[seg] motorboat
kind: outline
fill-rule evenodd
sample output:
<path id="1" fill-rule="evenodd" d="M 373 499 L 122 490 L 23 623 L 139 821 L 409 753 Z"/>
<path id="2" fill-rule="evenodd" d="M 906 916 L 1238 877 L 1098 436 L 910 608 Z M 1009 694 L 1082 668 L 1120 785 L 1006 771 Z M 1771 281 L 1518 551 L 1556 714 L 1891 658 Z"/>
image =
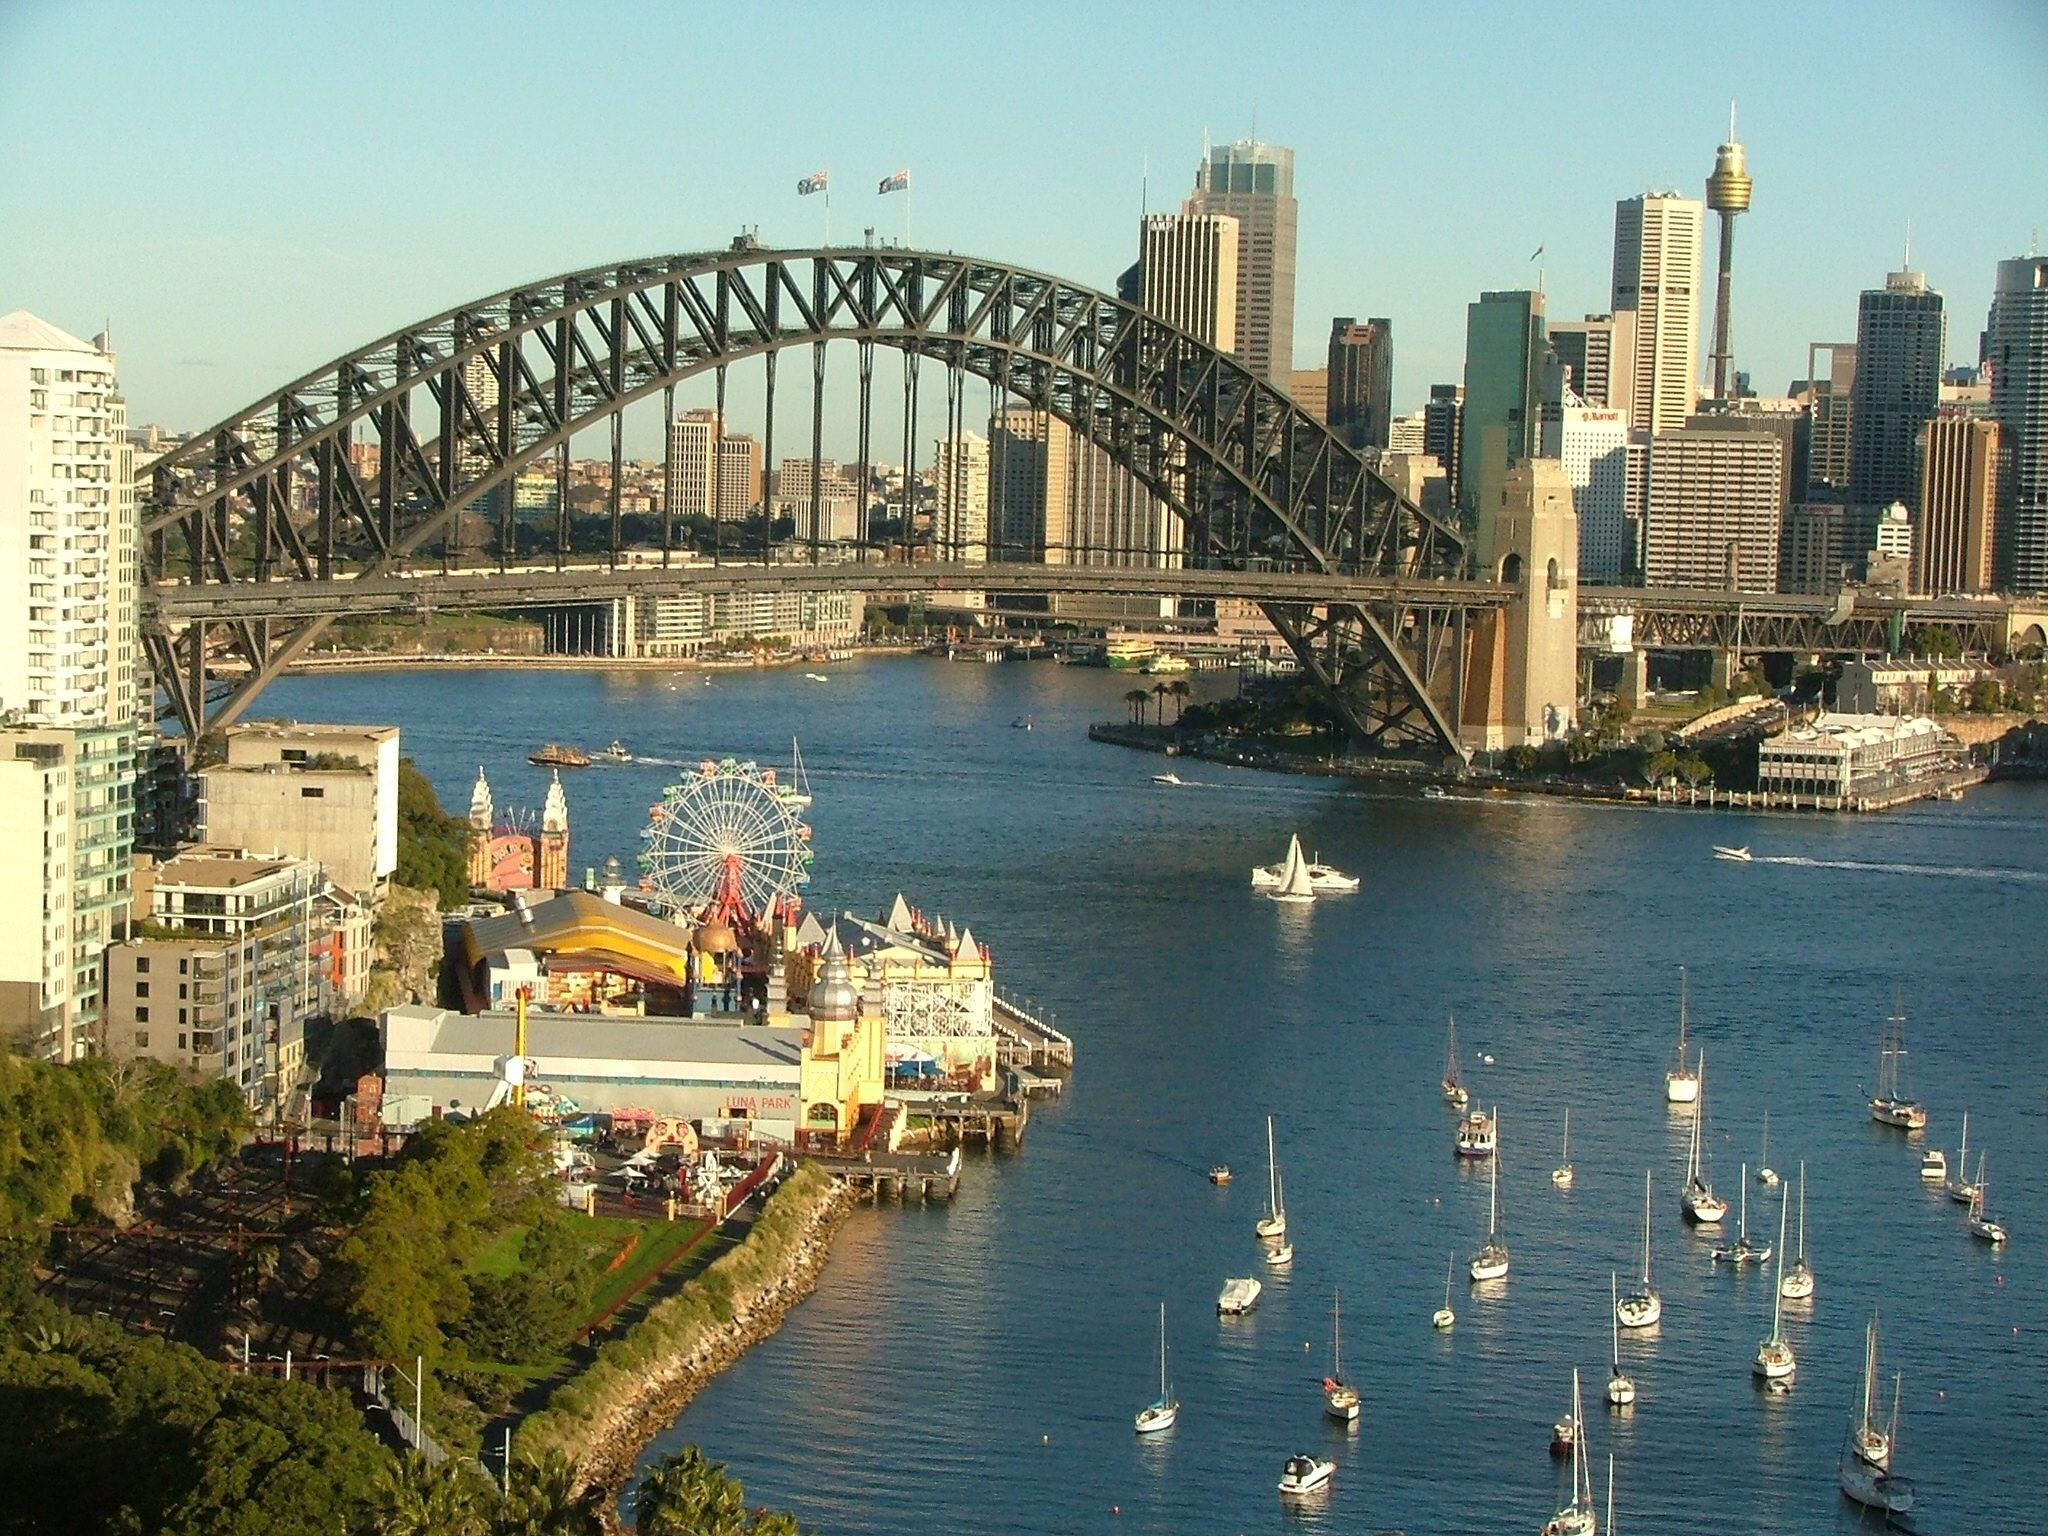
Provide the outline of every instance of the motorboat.
<path id="1" fill-rule="evenodd" d="M 1569 1189 L 1574 1181 L 1574 1170 L 1569 1158 L 1569 1137 L 1570 1111 L 1568 1107 L 1564 1110 L 1563 1136 L 1560 1165 L 1551 1172 L 1551 1181 L 1558 1189 Z"/>
<path id="2" fill-rule="evenodd" d="M 1293 836 L 1277 882 L 1269 885 L 1262 884 L 1258 871 L 1254 871 L 1253 884 L 1272 901 L 1290 903 L 1311 903 L 1317 898 L 1306 860 L 1301 851 L 1298 836 Z"/>
<path id="3" fill-rule="evenodd" d="M 830 680 L 828 675 L 814 672 L 806 672 L 804 675 L 807 680 L 822 683 L 827 682 Z"/>
<path id="4" fill-rule="evenodd" d="M 1291 862 L 1299 856 L 1306 871 L 1311 890 L 1318 895 L 1355 893 L 1361 886 L 1360 877 L 1349 875 L 1317 858 L 1301 857 L 1298 835 L 1291 837 L 1288 854 L 1280 864 L 1255 867 L 1252 873 L 1253 888 L 1268 893 L 1281 889 L 1286 883 Z M 1170 773 L 1154 776 L 1155 782 L 1179 785 L 1187 782 Z"/>
<path id="5" fill-rule="evenodd" d="M 1780 1176 L 1769 1164 L 1769 1111 L 1765 1110 L 1763 1119 L 1762 1144 L 1760 1155 L 1760 1161 L 1756 1171 L 1756 1182 L 1768 1188 L 1777 1188 L 1781 1181 Z"/>
<path id="6" fill-rule="evenodd" d="M 1969 1211 L 1968 1228 L 1972 1235 L 1996 1246 L 2007 1242 L 2008 1234 L 2003 1225 L 1988 1215 L 1985 1210 L 1988 1181 L 1984 1174 L 1984 1157 L 1980 1152 L 1974 1195 Z"/>
<path id="7" fill-rule="evenodd" d="M 1681 991 L 1677 1064 L 1675 1070 L 1666 1075 L 1666 1101 L 1673 1104 L 1689 1104 L 1696 1101 L 1699 1091 L 1699 1077 L 1690 1067 L 1688 1059 L 1687 1036 L 1688 990 L 1686 968 L 1680 967 Z"/>
<path id="8" fill-rule="evenodd" d="M 1172 1427 L 1177 1420 L 1179 1405 L 1170 1388 L 1167 1371 L 1166 1309 L 1162 1301 L 1159 1312 L 1159 1331 L 1160 1390 L 1158 1398 L 1135 1415 L 1134 1426 L 1138 1434 L 1155 1433 Z"/>
<path id="9" fill-rule="evenodd" d="M 1635 1329 L 1653 1327 L 1661 1318 L 1661 1300 L 1651 1281 L 1651 1172 L 1646 1168 L 1645 1181 L 1645 1203 L 1643 1229 L 1643 1268 L 1639 1284 L 1628 1296 L 1615 1298 L 1614 1306 L 1616 1319 L 1620 1326 Z"/>
<path id="10" fill-rule="evenodd" d="M 1166 772 L 1152 775 L 1152 781 L 1157 784 L 1171 786 L 1181 786 L 1186 783 L 1176 772 L 1168 771 Z"/>
<path id="11" fill-rule="evenodd" d="M 1969 1117 L 1967 1110 L 1963 1116 L 1962 1135 L 1956 1167 L 1957 1177 L 1946 1182 L 1946 1190 L 1953 1201 L 1967 1205 L 1972 1204 L 1978 1191 L 1975 1183 L 1971 1180 L 1967 1156 Z"/>
<path id="12" fill-rule="evenodd" d="M 1270 1268 L 1283 1267 L 1292 1263 L 1294 1256 L 1294 1250 L 1290 1242 L 1284 1238 L 1267 1246 L 1264 1256 L 1264 1262 Z"/>
<path id="13" fill-rule="evenodd" d="M 1746 1227 L 1746 1212 L 1748 1171 L 1745 1163 L 1738 1188 L 1739 1200 L 1739 1226 L 1737 1239 L 1728 1246 L 1715 1249 L 1712 1256 L 1715 1262 L 1728 1262 L 1737 1266 L 1767 1263 L 1773 1254 L 1770 1245 L 1750 1240 Z"/>
<path id="14" fill-rule="evenodd" d="M 1432 1327 L 1438 1331 L 1447 1331 L 1455 1325 L 1455 1314 L 1451 1306 L 1451 1288 L 1456 1256 L 1452 1255 L 1447 1261 L 1446 1279 L 1443 1305 L 1432 1316 Z"/>
<path id="15" fill-rule="evenodd" d="M 1428 800 L 1444 801 L 1453 798 L 1446 790 L 1439 786 L 1431 785 L 1424 787 L 1421 792 L 1421 798 Z"/>
<path id="16" fill-rule="evenodd" d="M 1468 1263 L 1468 1271 L 1473 1282 L 1488 1282 L 1504 1278 L 1509 1270 L 1509 1253 L 1498 1232 L 1498 1189 L 1499 1159 L 1497 1155 L 1490 1164 L 1489 1225 L 1487 1240 Z"/>
<path id="17" fill-rule="evenodd" d="M 1940 1148 L 1930 1147 L 1923 1151 L 1920 1167 L 1920 1178 L 1926 1183 L 1937 1184 L 1945 1183 L 1947 1172 L 1947 1162 L 1945 1151 Z"/>
<path id="18" fill-rule="evenodd" d="M 539 766 L 558 768 L 575 768 L 589 766 L 592 761 L 591 755 L 573 746 L 550 742 L 529 755 L 529 762 Z"/>
<path id="19" fill-rule="evenodd" d="M 1339 1295 L 1333 1290 L 1333 1353 L 1331 1374 L 1321 1382 L 1326 1414 L 1331 1418 L 1347 1424 L 1356 1422 L 1361 1412 L 1361 1396 L 1357 1390 L 1343 1379 L 1341 1358 L 1341 1303 Z"/>
<path id="20" fill-rule="evenodd" d="M 615 738 L 597 755 L 601 760 L 611 763 L 624 763 L 632 761 L 632 755 L 621 740 Z"/>
<path id="21" fill-rule="evenodd" d="M 1579 1374 L 1574 1367 L 1571 1418 L 1568 1424 L 1560 1423 L 1553 1435 L 1553 1454 L 1557 1453 L 1558 1432 L 1568 1434 L 1567 1450 L 1572 1462 L 1573 1488 L 1572 1502 L 1553 1516 L 1542 1528 L 1543 1536 L 1597 1536 L 1598 1516 L 1593 1497 L 1590 1470 L 1586 1465 Z"/>
<path id="22" fill-rule="evenodd" d="M 1804 1247 L 1804 1164 L 1802 1159 L 1799 1170 L 1798 1209 L 1798 1237 L 1796 1258 L 1789 1266 L 1781 1266 L 1778 1293 L 1787 1300 L 1803 1301 L 1811 1298 L 1815 1291 L 1816 1278 L 1806 1259 Z"/>
<path id="23" fill-rule="evenodd" d="M 1736 846 L 1713 845 L 1713 857 L 1718 860 L 1749 863 L 1753 861 L 1753 856 L 1748 845 Z"/>
<path id="24" fill-rule="evenodd" d="M 1702 1132 L 1705 1115 L 1703 1091 L 1704 1069 L 1704 1052 L 1702 1048 L 1698 1077 L 1694 1086 L 1699 1099 L 1699 1108 L 1691 1127 L 1687 1181 L 1681 1193 L 1681 1207 L 1688 1219 L 1698 1225 L 1717 1225 L 1725 1219 L 1727 1207 L 1714 1193 L 1705 1171 L 1705 1155 Z"/>
<path id="25" fill-rule="evenodd" d="M 1454 1015 L 1448 1025 L 1447 1064 L 1441 1087 L 1446 1102 L 1459 1109 L 1465 1108 L 1469 1102 L 1469 1093 L 1462 1084 L 1458 1071 L 1458 1058 Z"/>
<path id="26" fill-rule="evenodd" d="M 1773 1290 L 1773 1313 L 1771 1334 L 1761 1342 L 1753 1361 L 1753 1374 L 1767 1382 L 1777 1382 L 1791 1378 L 1796 1368 L 1796 1359 L 1792 1347 L 1784 1337 L 1782 1329 L 1783 1288 L 1779 1286 Z M 1786 1205 L 1781 1201 L 1779 1248 L 1783 1246 L 1786 1224 Z"/>
<path id="27" fill-rule="evenodd" d="M 1881 1035 L 1877 1093 L 1868 1101 L 1872 1118 L 1880 1123 L 1908 1131 L 1925 1129 L 1929 1115 L 1923 1105 L 1907 1096 L 1902 1087 L 1903 1069 L 1906 1052 L 1904 1041 L 1905 1019 L 1901 1001 L 1895 993 L 1895 1007 Z"/>
<path id="28" fill-rule="evenodd" d="M 1494 1154 L 1497 1140 L 1494 1117 L 1484 1110 L 1473 1109 L 1460 1121 L 1456 1136 L 1456 1152 L 1461 1157 L 1476 1159 L 1490 1157 Z"/>
<path id="29" fill-rule="evenodd" d="M 1287 1218 L 1281 1198 L 1272 1118 L 1269 1114 L 1267 1121 L 1269 1161 L 1269 1215 L 1255 1222 L 1255 1234 L 1262 1239 L 1279 1239 L 1285 1236 L 1287 1229 Z"/>
<path id="30" fill-rule="evenodd" d="M 1207 1176 L 1212 1185 L 1221 1186 L 1228 1185 L 1232 1180 L 1232 1171 L 1227 1165 L 1217 1164 L 1209 1168 Z"/>
<path id="31" fill-rule="evenodd" d="M 1262 1283 L 1254 1277 L 1234 1277 L 1226 1280 L 1217 1300 L 1218 1313 L 1222 1315 L 1239 1315 L 1247 1313 L 1255 1308 L 1262 1291 Z"/>
<path id="32" fill-rule="evenodd" d="M 1035 722 L 1033 717 L 1029 714 L 1012 719 L 1011 728 L 1029 731 L 1035 729 Z"/>
<path id="33" fill-rule="evenodd" d="M 1605 1395 L 1610 1406 L 1617 1408 L 1627 1407 L 1635 1402 L 1637 1394 L 1634 1382 L 1622 1369 L 1619 1354 L 1619 1314 L 1618 1277 L 1611 1271 L 1610 1280 L 1610 1317 L 1611 1351 L 1610 1374 Z"/>
<path id="34" fill-rule="evenodd" d="M 1314 1493 L 1331 1483 L 1335 1470 L 1335 1462 L 1305 1454 L 1296 1454 L 1288 1458 L 1277 1486 L 1283 1497 L 1299 1497 Z"/>

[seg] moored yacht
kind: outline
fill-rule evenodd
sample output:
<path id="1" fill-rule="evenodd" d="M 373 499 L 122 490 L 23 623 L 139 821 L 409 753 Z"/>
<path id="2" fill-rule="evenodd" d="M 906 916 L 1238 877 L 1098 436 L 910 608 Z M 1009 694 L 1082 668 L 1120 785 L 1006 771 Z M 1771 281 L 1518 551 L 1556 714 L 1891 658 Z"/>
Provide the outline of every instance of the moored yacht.
<path id="1" fill-rule="evenodd" d="M 1972 1204 L 1978 1191 L 1975 1182 L 1971 1179 L 1967 1156 L 1968 1142 L 1969 1115 L 1967 1110 L 1963 1117 L 1961 1140 L 1954 1179 L 1948 1180 L 1945 1187 L 1952 1200 L 1967 1205 Z"/>
<path id="2" fill-rule="evenodd" d="M 1226 1280 L 1218 1298 L 1217 1308 L 1220 1315 L 1240 1315 L 1249 1312 L 1255 1308 L 1262 1290 L 1261 1282 L 1255 1278 L 1245 1277 L 1234 1277 Z"/>
<path id="3" fill-rule="evenodd" d="M 1771 1335 L 1760 1343 L 1753 1362 L 1753 1371 L 1759 1378 L 1772 1382 L 1784 1380 L 1792 1376 L 1796 1367 L 1794 1351 L 1782 1334 L 1782 1287 L 1775 1287 L 1773 1297 L 1773 1314 Z M 1784 1240 L 1786 1217 L 1785 1203 L 1781 1200 L 1781 1216 L 1779 1242 L 1781 1249 Z"/>
<path id="4" fill-rule="evenodd" d="M 1441 1085 L 1445 1100 L 1456 1108 L 1464 1109 L 1469 1101 L 1469 1093 L 1462 1084 L 1458 1070 L 1458 1058 L 1454 1016 L 1449 1020 L 1446 1070 Z"/>
<path id="5" fill-rule="evenodd" d="M 1432 1315 L 1432 1326 L 1439 1331 L 1448 1330 L 1454 1326 L 1455 1314 L 1451 1306 L 1451 1289 L 1455 1258 L 1454 1254 L 1447 1259 L 1446 1279 L 1443 1305 Z"/>
<path id="6" fill-rule="evenodd" d="M 1255 1232 L 1261 1239 L 1282 1239 L 1287 1231 L 1287 1219 L 1281 1199 L 1274 1138 L 1273 1119 L 1269 1114 L 1267 1121 L 1269 1160 L 1269 1215 L 1255 1222 Z"/>
<path id="7" fill-rule="evenodd" d="M 1681 993 L 1677 1061 L 1675 1070 L 1666 1074 L 1666 1101 L 1673 1104 L 1691 1104 L 1699 1097 L 1700 1077 L 1689 1067 L 1687 1041 L 1687 973 L 1685 967 L 1680 967 Z"/>
<path id="8" fill-rule="evenodd" d="M 1322 1489 L 1330 1482 L 1336 1469 L 1333 1461 L 1318 1458 L 1304 1453 L 1289 1456 L 1277 1486 L 1282 1497 L 1301 1497 Z"/>
<path id="9" fill-rule="evenodd" d="M 1988 1185 L 1984 1172 L 1984 1156 L 1980 1153 L 1974 1196 L 1970 1209 L 1968 1227 L 1971 1234 L 1996 1246 L 2006 1242 L 2008 1235 L 2003 1225 L 1989 1216 L 1985 1209 Z"/>
<path id="10" fill-rule="evenodd" d="M 1806 1259 L 1804 1244 L 1804 1160 L 1799 1165 L 1798 1206 L 1798 1240 L 1796 1257 L 1789 1266 L 1780 1266 L 1779 1295 L 1788 1300 L 1805 1300 L 1813 1297 L 1815 1286 L 1815 1276 Z"/>
<path id="11" fill-rule="evenodd" d="M 1585 1462 L 1579 1374 L 1576 1366 L 1573 1371 L 1573 1393 L 1569 1436 L 1573 1478 L 1572 1502 L 1553 1516 L 1542 1528 L 1543 1536 L 1597 1536 L 1598 1517 L 1593 1497 L 1590 1471 Z M 1567 1427 L 1561 1423 L 1557 1428 L 1561 1433 Z"/>
<path id="12" fill-rule="evenodd" d="M 1725 1219 L 1727 1207 L 1714 1193 L 1705 1171 L 1705 1152 L 1703 1142 L 1703 1127 L 1706 1115 L 1703 1086 L 1704 1076 L 1704 1052 L 1702 1048 L 1698 1075 L 1693 1084 L 1698 1101 L 1698 1110 L 1693 1120 L 1689 1141 L 1689 1156 L 1687 1180 L 1681 1194 L 1682 1209 L 1690 1220 L 1699 1225 L 1717 1225 Z"/>
<path id="13" fill-rule="evenodd" d="M 1505 1277 L 1509 1269 L 1509 1254 L 1505 1243 L 1500 1240 L 1498 1228 L 1498 1193 L 1499 1159 L 1497 1154 L 1490 1165 L 1489 1226 L 1487 1241 L 1469 1261 L 1468 1270 L 1473 1282 L 1495 1281 Z"/>
<path id="14" fill-rule="evenodd" d="M 1361 1402 L 1360 1393 L 1343 1379 L 1341 1351 L 1341 1304 L 1339 1295 L 1333 1290 L 1333 1352 L 1331 1373 L 1322 1383 L 1326 1415 L 1345 1424 L 1355 1422 L 1360 1414 Z"/>
<path id="15" fill-rule="evenodd" d="M 1893 1474 L 1889 1468 L 1896 1448 L 1902 1377 L 1895 1376 L 1895 1393 L 1889 1425 L 1880 1437 L 1884 1447 L 1884 1459 L 1880 1462 L 1864 1454 L 1865 1436 L 1871 1432 L 1870 1389 L 1867 1380 L 1864 1395 L 1866 1406 L 1861 1424 L 1852 1426 L 1838 1463 L 1838 1478 L 1843 1494 L 1858 1504 L 1891 1516 L 1910 1512 L 1914 1502 L 1914 1488 L 1909 1481 Z"/>
<path id="16" fill-rule="evenodd" d="M 1762 1143 L 1759 1163 L 1756 1173 L 1757 1182 L 1769 1188 L 1777 1188 L 1781 1181 L 1780 1176 L 1769 1164 L 1769 1111 L 1765 1110 L 1763 1120 Z"/>
<path id="17" fill-rule="evenodd" d="M 1606 1390 L 1607 1400 L 1612 1407 L 1621 1408 L 1634 1403 L 1637 1394 L 1634 1382 L 1622 1369 L 1619 1354 L 1619 1312 L 1618 1279 L 1612 1271 L 1610 1277 L 1611 1308 L 1610 1313 L 1611 1349 L 1610 1374 Z"/>
<path id="18" fill-rule="evenodd" d="M 1745 1163 L 1738 1187 L 1739 1203 L 1739 1235 L 1733 1244 L 1714 1250 L 1713 1257 L 1716 1262 L 1728 1262 L 1737 1266 L 1768 1262 L 1772 1254 L 1770 1245 L 1751 1240 L 1748 1236 L 1746 1222 L 1747 1166 Z"/>
<path id="19" fill-rule="evenodd" d="M 1651 1281 L 1651 1202 L 1652 1180 L 1650 1170 L 1646 1169 L 1643 1232 L 1643 1265 L 1640 1283 L 1627 1296 L 1617 1297 L 1614 1305 L 1616 1318 L 1620 1326 L 1636 1329 L 1654 1326 L 1661 1318 L 1661 1300 Z"/>
<path id="20" fill-rule="evenodd" d="M 1159 1316 L 1160 1341 L 1159 1346 L 1160 1372 L 1160 1388 L 1158 1398 L 1135 1416 L 1135 1429 L 1138 1434 L 1155 1433 L 1172 1427 L 1177 1420 L 1179 1404 L 1171 1392 L 1167 1372 L 1166 1313 L 1165 1302 L 1161 1302 Z"/>
<path id="21" fill-rule="evenodd" d="M 1564 1112 L 1563 1133 L 1560 1165 L 1552 1171 L 1551 1181 L 1556 1188 L 1569 1189 L 1573 1184 L 1575 1176 L 1569 1153 L 1570 1110 L 1567 1106 Z"/>
<path id="22" fill-rule="evenodd" d="M 1460 1121 L 1456 1136 L 1456 1151 L 1459 1156 L 1474 1159 L 1490 1157 L 1495 1151 L 1497 1135 L 1494 1117 L 1485 1110 L 1473 1109 Z"/>
<path id="23" fill-rule="evenodd" d="M 1870 1116 L 1880 1123 L 1907 1130 L 1923 1130 L 1929 1121 L 1925 1106 L 1906 1095 L 1903 1086 L 1906 1051 L 1904 1040 L 1905 1018 L 1901 999 L 1895 992 L 1895 1007 L 1881 1035 L 1877 1092 L 1869 1101 Z"/>

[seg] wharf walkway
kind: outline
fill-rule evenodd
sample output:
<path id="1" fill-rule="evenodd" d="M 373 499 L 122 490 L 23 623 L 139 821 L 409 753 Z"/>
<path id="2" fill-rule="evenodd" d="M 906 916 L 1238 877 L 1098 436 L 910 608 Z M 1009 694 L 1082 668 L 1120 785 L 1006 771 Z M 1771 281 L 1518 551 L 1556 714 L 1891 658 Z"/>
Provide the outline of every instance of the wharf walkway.
<path id="1" fill-rule="evenodd" d="M 885 1198 L 929 1200 L 935 1198 L 949 1199 L 957 1192 L 962 1158 L 961 1149 L 956 1145 L 947 1154 L 893 1153 L 880 1152 L 859 1156 L 823 1155 L 812 1158 L 817 1165 L 843 1183 L 877 1200 Z"/>
<path id="2" fill-rule="evenodd" d="M 992 1001 L 992 1019 L 1000 1042 L 1004 1065 L 1071 1071 L 1075 1063 L 1074 1040 L 1036 1012 L 1035 1006 L 997 994 Z"/>

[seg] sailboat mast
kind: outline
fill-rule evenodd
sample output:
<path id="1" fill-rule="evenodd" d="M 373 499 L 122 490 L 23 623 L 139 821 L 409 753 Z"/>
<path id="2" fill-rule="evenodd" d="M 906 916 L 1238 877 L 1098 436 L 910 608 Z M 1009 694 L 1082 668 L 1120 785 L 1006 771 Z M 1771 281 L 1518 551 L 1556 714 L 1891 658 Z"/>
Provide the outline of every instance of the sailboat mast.
<path id="1" fill-rule="evenodd" d="M 1773 1298 L 1774 1296 L 1772 1339 L 1773 1343 L 1780 1342 L 1782 1335 L 1781 1325 L 1783 1292 L 1782 1285 L 1773 1285 Z M 1777 1253 L 1782 1267 L 1782 1250 L 1785 1236 L 1786 1222 L 1786 1204 L 1781 1198 L 1781 1217 Z"/>
<path id="2" fill-rule="evenodd" d="M 1497 1231 L 1497 1204 L 1499 1159 L 1497 1118 L 1496 1121 L 1496 1141 L 1495 1154 L 1490 1161 L 1489 1232 L 1489 1238 L 1494 1237 Z"/>
<path id="3" fill-rule="evenodd" d="M 1574 1503 L 1583 1507 L 1590 1507 L 1592 1500 L 1590 1469 L 1585 1466 L 1582 1406 L 1579 1373 L 1575 1366 L 1573 1373 L 1573 1447 Z"/>
<path id="4" fill-rule="evenodd" d="M 1267 1119 L 1269 1150 L 1269 1203 L 1272 1215 L 1278 1216 L 1279 1202 L 1273 1124 L 1270 1114 Z"/>
<path id="5" fill-rule="evenodd" d="M 1341 1363 L 1341 1303 L 1340 1294 L 1333 1288 L 1333 1378 L 1342 1381 Z"/>
<path id="6" fill-rule="evenodd" d="M 1678 1054 L 1678 1071 L 1682 1075 L 1686 1068 L 1688 1009 L 1688 985 L 1687 968 L 1680 966 L 1681 984 L 1680 1031 Z"/>
<path id="7" fill-rule="evenodd" d="M 1804 1163 L 1802 1159 L 1799 1172 L 1798 1209 L 1798 1258 L 1803 1264 L 1804 1260 Z"/>
<path id="8" fill-rule="evenodd" d="M 1611 1305 L 1610 1310 L 1610 1324 L 1613 1367 L 1617 1373 L 1619 1369 L 1618 1323 L 1618 1279 L 1611 1271 L 1610 1282 Z"/>
<path id="9" fill-rule="evenodd" d="M 1160 1305 L 1160 1395 L 1162 1403 L 1166 1399 L 1168 1392 L 1166 1321 L 1166 1308 L 1163 1300 Z"/>
<path id="10" fill-rule="evenodd" d="M 1645 1205 L 1643 1251 L 1643 1282 L 1646 1290 L 1651 1282 L 1651 1208 L 1652 1178 L 1650 1170 L 1646 1169 L 1645 1184 Z"/>

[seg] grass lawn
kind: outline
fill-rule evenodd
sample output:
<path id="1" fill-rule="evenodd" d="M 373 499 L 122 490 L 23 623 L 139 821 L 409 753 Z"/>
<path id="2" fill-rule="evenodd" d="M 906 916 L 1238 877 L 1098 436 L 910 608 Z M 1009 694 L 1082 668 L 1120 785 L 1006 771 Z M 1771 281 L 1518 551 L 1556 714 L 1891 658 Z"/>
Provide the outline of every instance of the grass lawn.
<path id="1" fill-rule="evenodd" d="M 593 1279 L 592 1299 L 587 1316 L 594 1317 L 636 1288 L 684 1247 L 698 1226 L 696 1220 L 639 1220 L 565 1212 L 564 1217 L 583 1241 Z M 472 1256 L 466 1268 L 471 1275 L 499 1277 L 513 1273 L 519 1267 L 519 1250 L 530 1227 L 518 1223 L 498 1233 Z M 686 1269 L 701 1267 L 728 1245 L 714 1232 L 691 1258 Z M 612 1267 L 620 1253 L 638 1237 L 626 1259 Z"/>

